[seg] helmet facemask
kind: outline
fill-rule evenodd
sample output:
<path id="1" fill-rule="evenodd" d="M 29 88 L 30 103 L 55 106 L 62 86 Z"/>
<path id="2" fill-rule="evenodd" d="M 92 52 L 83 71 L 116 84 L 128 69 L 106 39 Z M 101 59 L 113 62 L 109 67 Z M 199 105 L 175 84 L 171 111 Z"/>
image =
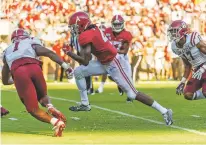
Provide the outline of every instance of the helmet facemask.
<path id="1" fill-rule="evenodd" d="M 122 31 L 124 28 L 124 23 L 120 22 L 113 22 L 112 25 L 112 29 L 113 31 L 118 33 Z"/>
<path id="2" fill-rule="evenodd" d="M 180 35 L 181 27 L 177 28 L 169 28 L 167 33 L 169 33 L 167 35 L 170 42 L 172 41 L 179 42 L 181 40 L 184 35 L 180 36 L 182 35 Z"/>
<path id="3" fill-rule="evenodd" d="M 74 25 L 69 26 L 70 31 L 72 35 L 77 36 L 79 33 L 79 26 L 76 24 L 72 24 Z"/>

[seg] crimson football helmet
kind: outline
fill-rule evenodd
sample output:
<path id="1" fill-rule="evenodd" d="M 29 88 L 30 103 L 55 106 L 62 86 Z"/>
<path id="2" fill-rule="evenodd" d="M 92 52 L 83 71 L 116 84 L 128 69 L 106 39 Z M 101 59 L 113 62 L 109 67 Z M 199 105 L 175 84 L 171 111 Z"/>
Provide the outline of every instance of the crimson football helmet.
<path id="1" fill-rule="evenodd" d="M 30 36 L 28 32 L 23 29 L 19 28 L 15 30 L 14 30 L 11 36 L 11 41 L 13 42 L 17 40 L 21 40 L 29 37 Z"/>
<path id="2" fill-rule="evenodd" d="M 184 21 L 180 20 L 175 20 L 177 21 L 173 21 L 170 25 L 167 31 L 167 34 L 170 42 L 171 41 L 179 42 L 182 37 L 183 39 L 183 36 L 189 32 L 189 30 L 188 26 Z"/>
<path id="3" fill-rule="evenodd" d="M 83 12 L 75 12 L 69 19 L 69 27 L 71 31 L 71 33 L 78 34 L 79 34 L 86 30 L 91 23 L 91 21 L 87 13 Z"/>
<path id="4" fill-rule="evenodd" d="M 111 24 L 112 22 L 112 31 L 119 33 L 120 32 L 124 29 L 124 20 L 122 16 L 120 15 L 117 15 L 113 16 L 112 20 Z"/>

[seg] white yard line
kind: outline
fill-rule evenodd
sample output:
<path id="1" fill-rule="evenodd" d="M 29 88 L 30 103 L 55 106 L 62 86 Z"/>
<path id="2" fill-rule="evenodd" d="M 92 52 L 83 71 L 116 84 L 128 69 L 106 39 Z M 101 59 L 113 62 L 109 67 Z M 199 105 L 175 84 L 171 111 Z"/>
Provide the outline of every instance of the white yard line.
<path id="1" fill-rule="evenodd" d="M 158 121 L 150 119 L 148 119 L 143 117 L 137 116 L 130 114 L 119 111 L 113 110 L 106 108 L 101 107 L 96 105 L 90 105 L 94 108 L 95 108 L 109 112 L 118 114 L 129 117 L 138 119 L 153 123 L 161 125 L 165 125 L 165 123 Z M 197 130 L 186 128 L 174 125 L 170 125 L 172 126 L 167 126 L 169 127 L 185 131 L 199 135 L 201 135 L 206 136 L 206 132 L 202 132 Z M 55 100 L 68 101 L 66 102 L 78 103 L 77 101 L 73 100 L 65 99 L 65 98 L 49 97 Z M 9 90 L 2 90 L 5 91 L 15 92 L 17 91 Z"/>

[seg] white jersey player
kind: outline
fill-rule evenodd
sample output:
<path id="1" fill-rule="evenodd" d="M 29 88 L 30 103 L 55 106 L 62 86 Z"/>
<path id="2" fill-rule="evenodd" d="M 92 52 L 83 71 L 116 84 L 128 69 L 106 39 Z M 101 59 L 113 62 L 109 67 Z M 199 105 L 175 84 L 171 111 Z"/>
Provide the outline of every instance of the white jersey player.
<path id="1" fill-rule="evenodd" d="M 38 57 L 41 56 L 49 57 L 49 58 L 63 67 L 68 75 L 73 72 L 69 65 L 62 60 L 59 56 L 52 51 L 44 47 L 39 39 L 32 37 L 23 29 L 17 29 L 12 33 L 11 40 L 12 42 L 10 46 L 4 51 L 3 60 L 4 65 L 2 71 L 2 81 L 4 85 L 9 85 L 14 83 L 18 94 L 20 99 L 25 106 L 26 110 L 34 117 L 40 121 L 52 124 L 55 128 L 54 136 L 62 136 L 62 132 L 65 127 L 66 117 L 52 105 L 48 95 L 47 94 L 47 88 L 46 84 L 41 68 L 42 63 L 40 62 Z M 48 109 L 49 114 L 40 108 L 39 107 L 38 102 L 44 107 Z M 15 82 L 9 81 L 10 74 Z"/>
<path id="2" fill-rule="evenodd" d="M 10 69 L 11 69 L 11 67 L 14 61 L 21 58 L 31 58 L 35 59 L 39 61 L 39 56 L 37 56 L 37 55 L 34 49 L 33 49 L 32 45 L 42 45 L 41 41 L 38 39 L 34 37 L 29 37 L 27 38 L 15 43 L 11 43 L 5 51 L 4 54 L 6 61 Z M 19 49 L 20 48 L 22 49 Z"/>
<path id="3" fill-rule="evenodd" d="M 168 33 L 169 39 L 171 42 L 171 47 L 173 52 L 177 55 L 181 57 L 184 63 L 184 74 L 180 83 L 176 89 L 176 93 L 179 95 L 184 94 L 185 99 L 190 100 L 192 100 L 205 99 L 206 93 L 206 44 L 202 39 L 199 33 L 195 32 L 189 32 L 189 29 L 187 25 L 184 21 L 180 20 L 177 20 L 172 22 L 168 29 Z M 189 77 L 191 70 L 193 70 L 192 76 L 190 79 Z M 202 91 L 198 90 L 202 87 Z M 185 85 L 186 82 L 186 87 Z"/>

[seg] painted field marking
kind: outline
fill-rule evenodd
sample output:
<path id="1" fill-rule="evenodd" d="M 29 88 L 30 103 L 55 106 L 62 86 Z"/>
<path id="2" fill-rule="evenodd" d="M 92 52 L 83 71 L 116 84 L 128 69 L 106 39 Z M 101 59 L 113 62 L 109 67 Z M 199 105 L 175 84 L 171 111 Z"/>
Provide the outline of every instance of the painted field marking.
<path id="1" fill-rule="evenodd" d="M 200 116 L 198 115 L 191 115 L 191 116 L 196 118 L 200 118 Z"/>
<path id="2" fill-rule="evenodd" d="M 78 117 L 69 117 L 73 120 L 78 121 L 81 119 Z"/>
<path id="3" fill-rule="evenodd" d="M 19 120 L 16 118 L 7 118 L 9 119 L 13 121 Z"/>

